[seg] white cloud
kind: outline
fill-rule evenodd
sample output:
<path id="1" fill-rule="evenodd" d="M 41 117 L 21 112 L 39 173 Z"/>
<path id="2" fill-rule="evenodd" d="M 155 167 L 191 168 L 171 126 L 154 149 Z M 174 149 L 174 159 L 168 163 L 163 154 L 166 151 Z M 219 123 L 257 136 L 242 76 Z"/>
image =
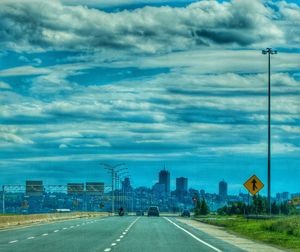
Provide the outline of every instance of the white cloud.
<path id="1" fill-rule="evenodd" d="M 267 57 L 261 54 L 261 49 L 257 50 L 226 50 L 222 49 L 216 50 L 202 50 L 190 50 L 179 52 L 173 52 L 161 55 L 157 55 L 149 57 L 130 57 L 127 59 L 120 59 L 114 62 L 104 63 L 100 63 L 98 64 L 104 67 L 114 67 L 118 68 L 127 67 L 138 67 L 143 69 L 152 68 L 170 68 L 174 71 L 180 71 L 181 74 L 201 74 L 238 73 L 254 73 L 267 72 Z M 300 67 L 300 53 L 285 53 L 280 51 L 277 55 L 272 56 L 272 72 L 289 71 L 298 71 Z M 101 56 L 96 54 L 94 59 L 88 58 L 90 60 L 95 60 Z"/>
<path id="2" fill-rule="evenodd" d="M 14 76 L 18 76 L 35 75 L 40 75 L 50 73 L 50 70 L 46 68 L 37 68 L 30 66 L 19 66 L 21 67 L 17 67 L 1 70 L 0 73 L 0 77 Z"/>
<path id="3" fill-rule="evenodd" d="M 11 89 L 11 86 L 8 84 L 4 82 L 0 81 L 0 89 Z"/>
<path id="4" fill-rule="evenodd" d="M 60 144 L 59 146 L 59 150 L 60 149 L 68 148 L 68 145 L 64 144 Z"/>
<path id="5" fill-rule="evenodd" d="M 220 154 L 238 154 L 245 153 L 251 155 L 255 154 L 262 155 L 267 155 L 267 143 L 259 143 L 257 144 L 239 144 L 230 146 L 226 146 L 216 147 L 209 148 L 210 151 Z M 291 144 L 287 143 L 272 143 L 272 147 L 271 145 L 273 155 L 280 154 L 291 154 L 289 153 L 299 154 L 300 152 L 300 148 Z"/>
<path id="6" fill-rule="evenodd" d="M 24 145 L 33 144 L 33 141 L 30 139 L 20 135 L 19 129 L 11 127 L 7 127 L 1 126 L 0 129 L 0 147 L 7 147 L 7 145 Z"/>
<path id="7" fill-rule="evenodd" d="M 174 0 L 108 0 L 110 1 L 104 0 L 62 0 L 60 1 L 66 4 L 77 5 L 83 5 L 94 6 L 102 8 L 112 7 L 116 7 L 124 5 L 139 4 L 144 4 L 159 3 L 161 4 L 174 3 Z M 184 0 L 176 0 L 176 2 L 182 2 L 184 3 L 188 1 Z"/>

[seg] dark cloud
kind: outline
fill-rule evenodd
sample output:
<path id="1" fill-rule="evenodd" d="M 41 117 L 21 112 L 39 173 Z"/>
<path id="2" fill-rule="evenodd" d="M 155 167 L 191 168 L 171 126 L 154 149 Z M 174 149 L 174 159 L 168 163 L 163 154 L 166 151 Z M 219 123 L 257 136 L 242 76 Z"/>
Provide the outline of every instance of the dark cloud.
<path id="1" fill-rule="evenodd" d="M 244 111 L 240 110 L 222 109 L 216 109 L 212 107 L 198 106 L 189 106 L 182 108 L 177 108 L 169 113 L 171 118 L 177 117 L 176 120 L 183 121 L 187 123 L 202 123 L 225 124 L 230 124 L 234 125 L 243 124 L 256 124 L 254 125 L 265 123 L 265 121 L 254 120 L 250 117 L 254 115 L 252 113 L 248 113 Z M 216 97 L 215 101 L 216 105 L 218 103 L 218 99 Z"/>
<path id="2" fill-rule="evenodd" d="M 111 13 L 80 6 L 65 6 L 56 1 L 51 2 L 23 1 L 5 1 L 1 3 L 0 16 L 0 26 L 1 46 L 6 49 L 35 51 L 45 49 L 64 50 L 98 50 L 105 49 L 128 50 L 134 52 L 162 52 L 192 48 L 196 46 L 228 45 L 249 46 L 268 41 L 283 42 L 282 31 L 279 20 L 276 24 L 270 17 L 273 9 L 265 7 L 259 0 L 251 1 L 242 0 L 220 3 L 212 1 L 200 1 L 182 8 L 166 6 L 158 7 L 146 7 L 130 11 Z M 285 17 L 291 19 L 291 15 L 286 11 Z M 289 23 L 285 22 L 285 28 Z M 285 4 L 282 8 L 287 8 Z"/>
<path id="3" fill-rule="evenodd" d="M 202 38 L 206 38 L 217 44 L 230 44 L 235 43 L 241 46 L 247 46 L 252 44 L 256 40 L 255 38 L 250 36 L 246 33 L 244 33 L 244 34 L 239 31 L 234 31 L 226 30 L 216 31 L 204 29 L 200 30 L 198 30 L 195 32 L 198 37 Z"/>

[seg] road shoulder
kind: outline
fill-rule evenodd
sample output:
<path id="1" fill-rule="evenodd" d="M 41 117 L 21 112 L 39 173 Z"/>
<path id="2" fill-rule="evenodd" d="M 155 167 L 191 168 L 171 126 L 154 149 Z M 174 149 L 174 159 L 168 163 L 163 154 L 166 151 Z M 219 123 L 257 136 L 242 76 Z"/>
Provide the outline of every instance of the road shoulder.
<path id="1" fill-rule="evenodd" d="M 176 218 L 176 220 L 182 223 L 192 227 L 208 234 L 215 237 L 216 238 L 226 242 L 239 248 L 246 251 L 252 251 L 261 252 L 270 251 L 275 252 L 284 251 L 286 250 L 281 249 L 268 245 L 237 236 L 237 235 L 227 232 L 224 228 L 202 223 L 198 221 L 190 219 L 178 218 Z"/>

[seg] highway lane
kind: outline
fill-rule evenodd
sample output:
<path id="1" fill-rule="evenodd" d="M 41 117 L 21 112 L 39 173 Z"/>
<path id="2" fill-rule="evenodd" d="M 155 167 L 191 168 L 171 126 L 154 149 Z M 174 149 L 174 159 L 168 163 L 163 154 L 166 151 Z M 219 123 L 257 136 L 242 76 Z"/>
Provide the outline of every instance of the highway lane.
<path id="1" fill-rule="evenodd" d="M 181 223 L 177 222 L 175 218 L 169 217 L 142 217 L 135 224 L 128 232 L 126 239 L 125 239 L 113 248 L 113 251 L 118 252 L 130 252 L 134 251 L 151 252 L 200 252 L 219 252 L 223 251 L 238 252 L 242 251 L 242 250 L 223 241 L 216 239 L 215 238 L 186 225 L 182 225 Z"/>
<path id="2" fill-rule="evenodd" d="M 0 232 L 0 251 L 7 252 L 26 252 L 31 251 L 38 252 L 42 251 L 49 252 L 55 251 L 74 252 L 78 251 L 95 252 L 102 251 L 107 252 L 112 251 L 121 252 L 139 252 L 156 251 L 171 252 L 216 251 L 242 251 L 235 247 L 188 226 L 177 222 L 175 218 L 153 217 L 141 217 L 131 216 L 119 217 L 113 217 L 86 219 L 80 219 L 54 223 Z"/>
<path id="3" fill-rule="evenodd" d="M 120 232 L 129 226 L 130 222 L 136 218 L 132 217 L 126 218 L 116 217 L 109 218 L 98 218 L 73 220 L 24 228 L 4 231 L 0 232 L 0 251 L 10 252 L 27 252 L 32 251 L 36 252 L 43 251 L 47 252 L 60 251 L 75 251 L 103 251 L 110 243 L 107 241 L 117 238 Z"/>

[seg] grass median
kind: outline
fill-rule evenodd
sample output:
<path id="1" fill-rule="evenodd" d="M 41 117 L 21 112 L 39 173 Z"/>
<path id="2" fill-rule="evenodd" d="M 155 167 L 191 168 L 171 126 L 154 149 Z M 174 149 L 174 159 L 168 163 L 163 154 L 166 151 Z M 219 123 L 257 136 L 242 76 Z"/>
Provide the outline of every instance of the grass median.
<path id="1" fill-rule="evenodd" d="M 194 219 L 202 222 L 223 227 L 228 230 L 247 238 L 254 240 L 260 241 L 294 251 L 300 252 L 300 216 L 282 217 L 278 217 L 271 219 L 245 219 L 244 217 L 236 216 L 227 216 L 229 217 L 220 216 L 197 218 Z"/>

